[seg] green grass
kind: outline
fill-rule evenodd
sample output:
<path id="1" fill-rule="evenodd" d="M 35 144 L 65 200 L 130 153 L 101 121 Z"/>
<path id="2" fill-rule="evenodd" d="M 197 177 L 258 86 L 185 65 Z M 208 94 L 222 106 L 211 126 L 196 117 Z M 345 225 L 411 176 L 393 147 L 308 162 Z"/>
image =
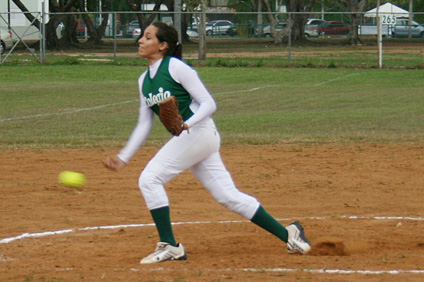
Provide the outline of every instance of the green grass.
<path id="1" fill-rule="evenodd" d="M 260 38 L 240 39 L 233 38 L 221 39 L 207 39 L 206 46 L 206 60 L 201 62 L 201 66 L 250 67 L 285 67 L 290 66 L 316 68 L 352 67 L 359 68 L 375 68 L 378 64 L 378 46 L 375 38 L 362 38 L 363 45 L 354 46 L 345 44 L 346 38 L 322 38 L 312 39 L 304 43 L 295 43 L 289 48 L 288 43 L 274 44 L 273 40 Z M 116 56 L 114 56 L 114 42 L 106 39 L 103 45 L 94 47 L 82 46 L 65 50 L 48 50 L 46 58 L 46 64 L 54 65 L 58 64 L 77 65 L 97 64 L 122 65 L 143 65 L 143 61 L 137 59 L 137 48 L 133 39 L 118 39 L 116 49 Z M 424 58 L 422 48 L 424 39 L 394 39 L 383 39 L 383 66 L 387 68 L 415 68 L 424 69 Z M 5 65 L 17 65 L 38 63 L 35 58 L 25 51 L 24 45 L 20 45 L 8 58 Z M 185 60 L 194 65 L 198 65 L 198 43 L 195 39 L 192 43 L 185 43 L 183 47 Z M 101 59 L 109 61 L 92 61 L 97 59 Z M 252 54 L 248 57 L 246 53 Z"/>
<path id="2" fill-rule="evenodd" d="M 218 109 L 214 116 L 225 144 L 262 144 L 304 142 L 424 142 L 424 71 L 419 69 L 401 69 L 307 68 L 280 68 L 258 67 L 251 68 L 223 67 L 197 67 L 199 74 L 217 101 Z M 139 103 L 138 99 L 137 78 L 146 67 L 138 65 L 91 64 L 77 65 L 4 65 L 0 67 L 1 86 L 0 91 L 0 148 L 22 147 L 27 148 L 58 147 L 96 147 L 121 146 L 125 143 L 137 121 Z M 156 118 L 155 126 L 147 145 L 162 144 L 170 136 Z"/>

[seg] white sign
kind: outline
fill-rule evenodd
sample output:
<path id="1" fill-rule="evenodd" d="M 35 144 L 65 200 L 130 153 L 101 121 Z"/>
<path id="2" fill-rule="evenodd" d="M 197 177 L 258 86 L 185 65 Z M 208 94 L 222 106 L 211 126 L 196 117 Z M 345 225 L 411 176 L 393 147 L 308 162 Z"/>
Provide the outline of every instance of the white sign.
<path id="1" fill-rule="evenodd" d="M 386 15 L 381 15 L 380 18 L 381 24 L 392 25 L 396 23 L 396 17 L 397 16 L 388 14 Z"/>

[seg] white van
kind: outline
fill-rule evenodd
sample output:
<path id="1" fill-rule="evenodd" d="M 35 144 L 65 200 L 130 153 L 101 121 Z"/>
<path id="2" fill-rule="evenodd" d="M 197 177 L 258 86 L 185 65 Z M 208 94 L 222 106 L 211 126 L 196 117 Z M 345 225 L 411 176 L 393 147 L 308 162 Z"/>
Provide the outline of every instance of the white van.
<path id="1" fill-rule="evenodd" d="M 11 49 L 13 45 L 12 34 L 10 31 L 4 28 L 0 28 L 0 54 L 3 54 L 7 49 Z"/>

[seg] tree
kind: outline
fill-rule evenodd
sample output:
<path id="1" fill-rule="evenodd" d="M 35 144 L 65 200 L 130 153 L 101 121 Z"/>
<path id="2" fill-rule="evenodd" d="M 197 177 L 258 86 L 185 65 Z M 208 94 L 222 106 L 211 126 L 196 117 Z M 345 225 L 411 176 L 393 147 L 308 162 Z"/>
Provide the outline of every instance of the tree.
<path id="1" fill-rule="evenodd" d="M 126 0 L 127 3 L 132 11 L 139 12 L 141 13 L 136 13 L 139 24 L 141 31 L 139 38 L 135 39 L 137 43 L 140 37 L 141 38 L 143 34 L 145 29 L 153 22 L 158 13 L 142 13 L 143 9 L 143 5 L 144 6 L 150 3 L 152 1 L 144 0 Z M 164 0 L 157 0 L 152 10 L 153 11 L 159 11 L 160 7 L 164 2 Z"/>
<path id="2" fill-rule="evenodd" d="M 189 24 L 190 26 L 193 16 L 194 12 L 198 9 L 201 4 L 202 0 L 182 0 L 185 5 L 185 12 L 188 12 L 182 15 L 182 26 L 181 28 L 182 32 L 182 36 L 183 42 L 192 42 L 187 34 L 187 31 Z M 198 21 L 196 20 L 195 24 L 197 25 Z"/>
<path id="3" fill-rule="evenodd" d="M 281 31 L 277 32 L 275 28 L 278 23 L 279 19 L 277 14 L 272 14 L 272 5 L 269 0 L 262 0 L 268 12 L 268 16 L 271 24 L 271 33 L 274 38 L 275 43 L 281 43 L 283 37 L 291 31 L 291 39 L 296 42 L 303 42 L 307 41 L 304 32 L 304 27 L 316 0 L 285 0 L 287 11 L 290 15 L 288 22 L 287 27 Z M 281 6 L 283 0 L 279 0 L 279 5 Z"/>
<path id="4" fill-rule="evenodd" d="M 102 44 L 102 39 L 104 35 L 106 28 L 109 14 L 103 12 L 109 12 L 111 4 L 111 1 L 102 1 L 102 14 L 98 15 L 102 18 L 101 23 L 98 27 L 95 27 L 94 23 L 87 13 L 84 3 L 85 0 L 78 0 L 78 8 L 82 13 L 82 17 L 87 28 L 88 33 L 89 37 L 86 44 L 92 44 L 97 45 Z"/>
<path id="5" fill-rule="evenodd" d="M 347 0 L 342 2 L 346 3 L 347 9 L 350 13 L 351 12 L 350 16 L 351 22 L 351 27 L 348 35 L 348 39 L 347 43 L 350 44 L 354 45 L 358 44 L 362 44 L 362 42 L 359 37 L 358 30 L 359 24 L 360 26 L 362 12 L 364 12 L 366 2 L 368 2 L 365 0 Z"/>
<path id="6" fill-rule="evenodd" d="M 269 0 L 263 0 L 263 2 L 268 13 L 268 17 L 270 22 L 270 30 L 271 34 L 274 39 L 274 43 L 281 43 L 284 37 L 288 34 L 289 30 L 290 27 L 291 29 L 291 25 L 280 31 L 276 31 L 276 27 L 279 22 L 279 15 L 277 14 L 272 13 L 273 11 L 272 6 L 269 2 Z M 278 4 L 279 4 L 280 7 L 282 3 L 282 0 L 280 0 Z"/>
<path id="7" fill-rule="evenodd" d="M 303 42 L 307 41 L 304 31 L 305 25 L 311 11 L 315 3 L 315 0 L 286 0 L 286 5 L 288 13 L 295 12 L 295 14 L 292 14 L 290 20 L 293 24 L 291 34 L 291 40 L 299 42 Z M 305 14 L 296 14 L 296 12 L 305 12 Z"/>

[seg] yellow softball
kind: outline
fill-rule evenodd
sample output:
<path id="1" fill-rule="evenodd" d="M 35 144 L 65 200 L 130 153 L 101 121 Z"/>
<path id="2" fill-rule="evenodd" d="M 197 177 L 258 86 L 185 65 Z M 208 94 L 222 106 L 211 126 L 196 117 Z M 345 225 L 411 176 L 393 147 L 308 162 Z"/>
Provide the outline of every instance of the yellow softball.
<path id="1" fill-rule="evenodd" d="M 68 187 L 77 188 L 82 188 L 86 181 L 86 177 L 81 173 L 69 171 L 64 171 L 59 174 L 58 179 L 59 183 L 60 183 Z"/>

